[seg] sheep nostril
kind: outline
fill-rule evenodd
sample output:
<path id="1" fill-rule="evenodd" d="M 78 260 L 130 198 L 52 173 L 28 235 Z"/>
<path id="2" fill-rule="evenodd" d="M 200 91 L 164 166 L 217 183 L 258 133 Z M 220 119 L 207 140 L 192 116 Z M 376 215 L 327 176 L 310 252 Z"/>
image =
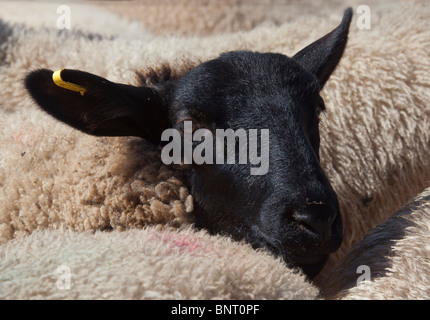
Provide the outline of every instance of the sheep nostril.
<path id="1" fill-rule="evenodd" d="M 308 198 L 306 198 L 305 201 L 306 204 L 309 205 L 323 205 L 327 204 L 326 202 L 322 201 L 318 201 L 312 200 Z"/>

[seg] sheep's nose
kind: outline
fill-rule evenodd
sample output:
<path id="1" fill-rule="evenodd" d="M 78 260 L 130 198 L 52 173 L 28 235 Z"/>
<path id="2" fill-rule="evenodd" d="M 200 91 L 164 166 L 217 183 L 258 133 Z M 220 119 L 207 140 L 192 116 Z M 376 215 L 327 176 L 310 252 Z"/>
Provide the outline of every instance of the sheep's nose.
<path id="1" fill-rule="evenodd" d="M 314 201 L 306 199 L 306 205 L 297 210 L 294 210 L 292 217 L 293 221 L 305 227 L 309 232 L 313 233 L 316 239 L 316 243 L 321 247 L 323 247 L 328 251 L 333 252 L 339 248 L 342 238 L 342 226 L 339 209 L 322 201 Z"/>

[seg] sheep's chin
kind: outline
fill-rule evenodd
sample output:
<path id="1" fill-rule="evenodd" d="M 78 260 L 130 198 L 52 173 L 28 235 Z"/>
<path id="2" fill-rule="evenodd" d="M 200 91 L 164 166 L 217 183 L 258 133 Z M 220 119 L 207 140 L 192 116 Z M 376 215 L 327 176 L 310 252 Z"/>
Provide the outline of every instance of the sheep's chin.
<path id="1" fill-rule="evenodd" d="M 328 255 L 324 257 L 318 262 L 313 264 L 300 266 L 300 267 L 303 271 L 304 274 L 310 278 L 308 279 L 312 279 L 317 276 L 322 269 L 325 265 L 327 261 L 328 257 Z"/>
<path id="2" fill-rule="evenodd" d="M 286 250 L 278 240 L 268 235 L 255 225 L 252 228 L 254 237 L 254 241 L 251 242 L 254 248 L 264 248 L 273 254 L 282 258 L 289 267 L 296 268 L 300 268 L 309 279 L 313 279 L 322 269 L 327 261 L 329 254 L 319 254 L 317 255 L 304 252 L 298 253 L 294 253 L 293 250 Z"/>

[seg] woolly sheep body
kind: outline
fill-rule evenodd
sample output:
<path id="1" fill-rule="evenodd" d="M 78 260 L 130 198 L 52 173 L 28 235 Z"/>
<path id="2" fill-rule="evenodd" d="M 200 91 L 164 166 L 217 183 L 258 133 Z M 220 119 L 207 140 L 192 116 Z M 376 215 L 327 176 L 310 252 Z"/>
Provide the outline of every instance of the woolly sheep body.
<path id="1" fill-rule="evenodd" d="M 213 58 L 223 51 L 251 48 L 255 50 L 291 53 L 330 29 L 333 24 L 314 17 L 306 20 L 308 27 L 292 22 L 278 26 L 261 26 L 247 32 L 201 38 L 154 39 L 150 44 L 125 38 L 89 40 L 84 34 L 74 34 L 71 38 L 54 30 L 31 31 L 22 26 L 1 26 L 1 80 L 4 100 L 0 102 L 2 111 L 0 119 L 3 139 L 0 143 L 1 164 L 0 171 L 0 235 L 2 244 L 18 236 L 49 228 L 65 228 L 73 230 L 116 229 L 122 230 L 152 224 L 175 227 L 192 222 L 188 212 L 192 210 L 192 197 L 171 169 L 160 164 L 158 151 L 133 138 L 97 138 L 86 136 L 55 121 L 36 109 L 24 93 L 21 80 L 29 69 L 41 67 L 57 69 L 65 66 L 95 72 L 113 81 L 130 82 L 134 76 L 134 70 L 152 67 L 159 73 L 160 61 L 168 61 L 171 68 L 180 74 L 191 65 Z M 397 208 L 426 187 L 430 179 L 429 134 L 429 67 L 424 58 L 429 56 L 430 40 L 428 28 L 429 7 L 424 5 L 417 8 L 402 9 L 381 17 L 379 25 L 373 25 L 371 31 L 351 30 L 350 40 L 340 64 L 323 91 L 328 113 L 323 122 L 321 149 L 322 164 L 339 198 L 345 225 L 344 245 L 333 257 L 318 281 L 323 282 L 327 273 L 366 232 L 383 221 Z M 414 21 L 413 26 L 404 22 Z"/>
<path id="2" fill-rule="evenodd" d="M 395 212 L 387 221 L 373 229 L 362 240 L 356 244 L 327 278 L 322 286 L 324 294 L 329 299 L 428 299 L 430 295 L 430 190 L 429 187 L 403 207 Z M 357 286 L 357 280 L 361 273 L 357 271 L 359 265 L 368 267 L 370 282 L 360 282 Z"/>
<path id="3" fill-rule="evenodd" d="M 351 40 L 341 63 L 342 67 L 333 76 L 324 90 L 324 97 L 327 102 L 327 118 L 323 120 L 327 128 L 327 134 L 322 128 L 321 157 L 323 166 L 340 200 L 344 224 L 344 242 L 340 250 L 332 256 L 332 262 L 327 263 L 326 270 L 330 269 L 366 232 L 383 221 L 393 212 L 426 187 L 430 180 L 430 130 L 428 130 L 430 121 L 430 80 L 428 76 L 430 70 L 427 58 L 430 54 L 430 34 L 425 16 L 429 16 L 429 6 L 395 13 L 381 19 L 379 27 L 370 34 L 359 33 L 350 36 Z M 415 21 L 411 25 L 404 21 Z"/>
<path id="4" fill-rule="evenodd" d="M 216 236 L 210 236 L 205 232 L 196 232 L 191 229 L 184 229 L 176 232 L 158 231 L 153 228 L 145 228 L 141 230 L 130 230 L 123 232 L 84 232 L 80 233 L 49 230 L 35 232 L 28 237 L 18 238 L 1 247 L 0 252 L 2 259 L 0 271 L 5 280 L 0 283 L 0 299 L 10 298 L 21 299 L 200 299 L 314 299 L 318 297 L 318 289 L 305 281 L 304 276 L 288 268 L 279 260 L 264 252 L 257 252 L 247 244 L 234 242 L 228 238 Z M 56 270 L 62 266 L 69 268 L 71 279 L 69 290 L 59 290 L 58 284 L 63 285 L 62 278 L 63 273 Z M 20 278 L 22 269 L 29 270 L 24 278 Z M 35 252 L 45 257 L 42 262 Z M 41 294 L 41 287 L 45 288 Z"/>
<path id="5" fill-rule="evenodd" d="M 305 25 L 308 20 L 318 16 L 321 21 L 330 19 L 333 24 L 337 23 L 339 9 L 345 7 L 357 8 L 364 3 L 360 0 L 350 0 L 327 2 L 322 7 L 319 2 L 311 0 L 294 1 L 274 0 L 270 1 L 250 0 L 245 2 L 236 0 L 209 0 L 204 2 L 197 0 L 177 0 L 171 3 L 165 1 L 159 2 L 141 0 L 124 6 L 120 3 L 112 2 L 103 2 L 98 4 L 103 8 L 142 25 L 153 34 L 159 36 L 168 36 L 172 35 L 183 36 L 203 36 L 244 31 L 249 31 L 260 25 L 280 25 L 284 23 L 299 20 L 301 25 Z M 380 13 L 386 14 L 402 6 L 406 3 L 423 1 L 425 0 L 394 0 L 390 1 L 374 1 L 369 4 L 372 14 L 372 24 L 378 22 Z"/>

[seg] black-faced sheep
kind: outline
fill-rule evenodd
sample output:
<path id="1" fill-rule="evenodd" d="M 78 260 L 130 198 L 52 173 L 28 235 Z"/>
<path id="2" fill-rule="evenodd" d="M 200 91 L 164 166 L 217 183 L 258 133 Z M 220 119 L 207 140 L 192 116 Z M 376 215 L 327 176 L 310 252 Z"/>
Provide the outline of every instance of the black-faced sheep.
<path id="1" fill-rule="evenodd" d="M 114 83 L 93 74 L 75 70 L 64 70 L 54 73 L 45 69 L 34 71 L 25 78 L 25 85 L 35 101 L 52 116 L 86 133 L 97 136 L 137 136 L 159 144 L 164 129 L 177 128 L 185 138 L 184 123 L 192 122 L 192 132 L 202 127 L 213 133 L 221 129 L 270 130 L 270 140 L 260 143 L 261 153 L 265 152 L 264 143 L 270 144 L 268 172 L 250 176 L 250 164 L 226 164 L 222 161 L 212 165 L 186 165 L 188 185 L 194 197 L 194 216 L 197 227 L 206 229 L 213 233 L 227 234 L 238 240 L 245 239 L 257 248 L 262 247 L 282 256 L 288 264 L 299 266 L 310 276 L 317 274 L 324 264 L 329 254 L 339 248 L 342 237 L 342 225 L 337 197 L 319 163 L 319 147 L 318 116 L 325 108 L 319 93 L 338 63 L 345 48 L 352 10 L 348 8 L 340 25 L 334 30 L 289 58 L 280 54 L 243 51 L 229 52 L 196 67 L 178 79 L 171 78 L 153 85 L 137 87 Z"/>
<path id="2" fill-rule="evenodd" d="M 222 52 L 233 50 L 252 50 L 278 52 L 290 55 L 331 29 L 337 23 L 339 2 L 318 7 L 318 12 L 306 16 L 307 4 L 287 1 L 283 10 L 276 4 L 270 5 L 270 10 L 297 12 L 281 25 L 264 24 L 250 31 L 206 37 L 170 37 L 141 42 L 139 36 L 146 30 L 136 30 L 136 23 L 115 23 L 98 8 L 73 6 L 73 29 L 85 32 L 61 32 L 49 27 L 46 4 L 39 3 L 12 10 L 15 2 L 1 2 L 0 16 L 8 23 L 0 23 L 0 79 L 2 83 L 0 161 L 0 273 L 7 277 L 1 292 L 5 298 L 121 298 L 130 299 L 161 298 L 222 299 L 261 298 L 276 299 L 315 298 L 317 293 L 308 283 L 281 264 L 261 259 L 259 253 L 222 238 L 226 246 L 219 246 L 209 234 L 201 237 L 214 258 L 210 260 L 198 250 L 189 256 L 187 244 L 177 227 L 191 222 L 192 197 L 171 166 L 162 165 L 159 151 L 142 139 L 130 137 L 107 138 L 85 135 L 39 111 L 25 92 L 21 81 L 29 70 L 40 67 L 56 69 L 66 66 L 74 69 L 89 70 L 117 82 L 137 84 L 133 79 L 135 69 L 145 73 L 146 81 L 163 77 L 168 70 L 175 78 L 200 62 L 212 59 Z M 339 199 L 344 231 L 342 247 L 333 254 L 318 277 L 326 284 L 323 277 L 365 233 L 426 187 L 430 178 L 429 87 L 429 65 L 424 57 L 429 57 L 429 5 L 424 2 L 403 8 L 408 0 L 372 3 L 372 30 L 361 30 L 351 25 L 350 40 L 339 65 L 322 92 L 328 112 L 321 117 L 321 163 Z M 349 283 L 355 285 L 359 276 L 356 263 L 352 264 L 351 278 L 341 271 L 330 279 L 336 284 L 329 297 L 357 298 L 382 297 L 428 297 L 424 289 L 429 287 L 421 258 L 427 249 L 422 247 L 422 233 L 414 238 L 414 228 L 410 228 L 410 237 L 401 248 L 395 244 L 395 267 L 386 273 L 383 280 L 339 294 L 335 291 Z M 55 268 L 65 263 L 71 267 L 73 280 L 71 290 L 57 290 Z M 390 257 L 384 257 L 379 249 L 368 251 L 357 263 L 365 265 L 368 258 L 385 262 L 390 261 L 392 250 L 387 246 Z M 168 227 L 175 227 L 167 235 L 173 242 L 157 241 Z M 152 19 L 157 26 L 167 13 L 161 10 Z M 107 36 L 90 40 L 85 31 Z M 369 264 L 373 281 L 379 269 Z M 157 225 L 149 230 L 131 230 L 148 225 Z M 167 247 L 166 254 L 155 249 L 158 245 Z M 189 245 L 198 249 L 201 243 L 190 241 Z M 97 19 L 84 20 L 85 16 L 97 15 Z M 423 229 L 428 225 L 417 219 Z M 280 287 L 285 294 L 275 294 Z M 146 19 L 148 15 L 139 15 L 138 19 Z M 188 232 L 193 239 L 198 233 Z M 181 251 L 171 251 L 172 245 Z M 324 292 L 329 293 L 327 286 L 323 285 Z M 107 229 L 112 232 L 94 232 Z M 353 251 L 360 252 L 359 245 Z"/>

